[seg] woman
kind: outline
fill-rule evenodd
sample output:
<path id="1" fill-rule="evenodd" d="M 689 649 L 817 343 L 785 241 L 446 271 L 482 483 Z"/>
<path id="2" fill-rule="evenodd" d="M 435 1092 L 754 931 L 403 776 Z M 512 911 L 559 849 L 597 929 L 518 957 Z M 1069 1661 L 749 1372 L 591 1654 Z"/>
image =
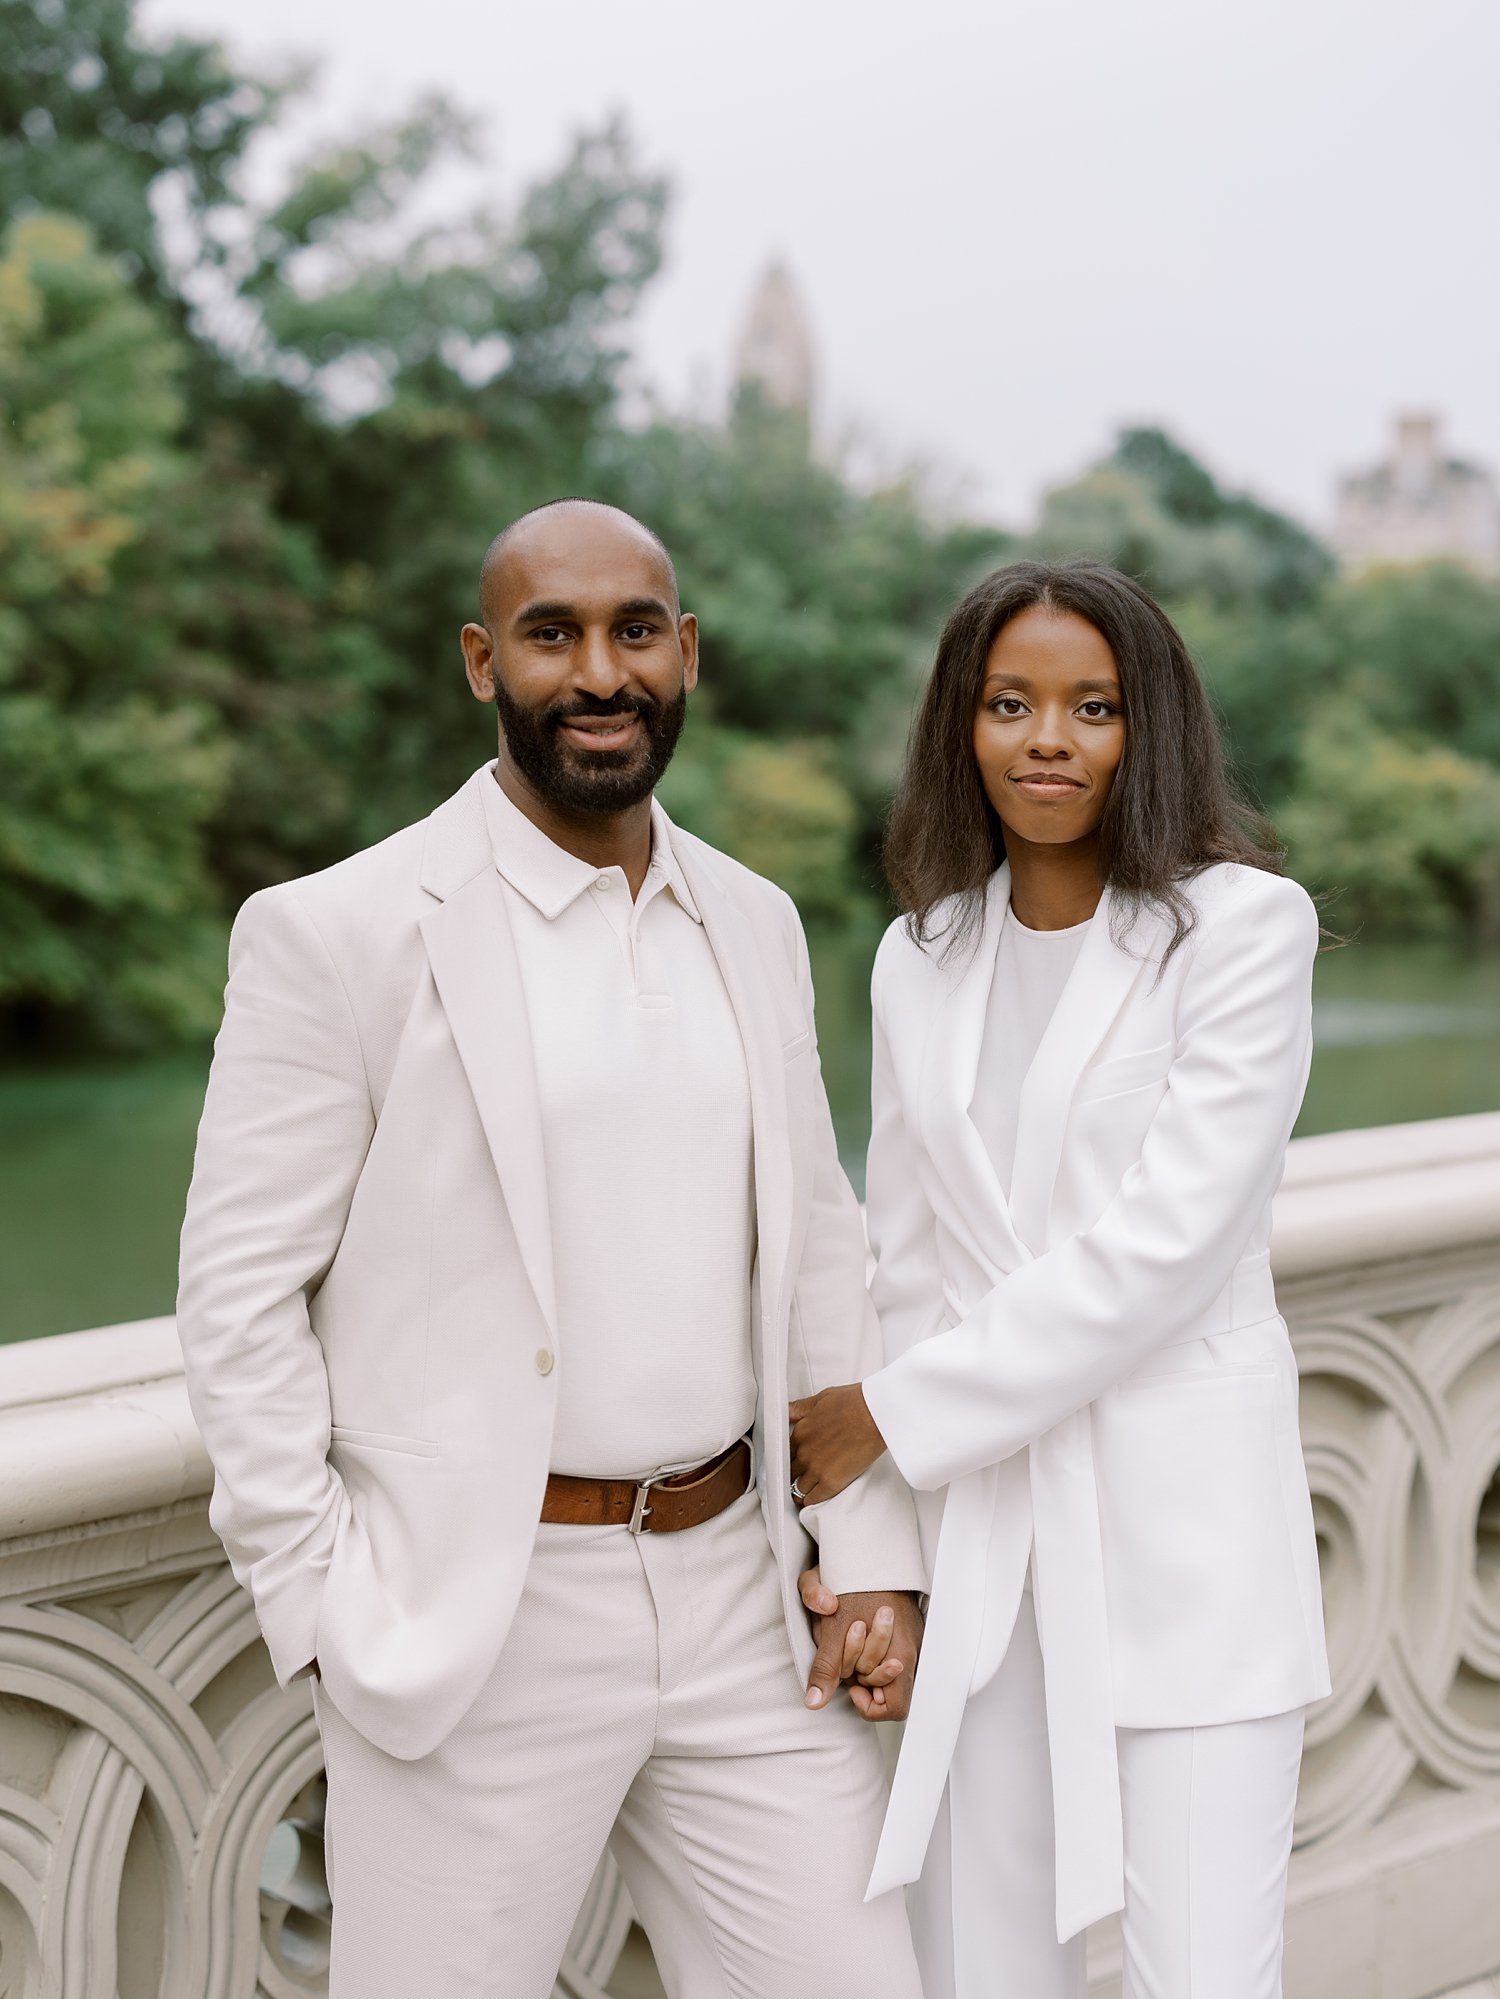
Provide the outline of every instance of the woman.
<path id="1" fill-rule="evenodd" d="M 1146 592 L 1109 567 L 1011 564 L 960 603 L 943 634 L 889 830 L 888 867 L 905 915 L 884 938 L 874 973 L 875 1055 L 869 1213 L 887 1365 L 870 1379 L 793 1405 L 793 1474 L 807 1503 L 829 1499 L 888 1450 L 920 1497 L 932 1584 L 927 1637 L 872 1889 L 921 1878 L 912 1906 L 929 1999 L 1083 1999 L 1085 1924 L 1122 1910 L 1125 1999 L 1275 1999 L 1304 1706 L 1329 1691 L 1313 1524 L 1298 1435 L 1296 1368 L 1268 1270 L 1271 1202 L 1307 1076 L 1317 917 L 1229 786 L 1212 713 L 1180 636 Z M 813 1573 L 809 1606 L 830 1607 Z"/>

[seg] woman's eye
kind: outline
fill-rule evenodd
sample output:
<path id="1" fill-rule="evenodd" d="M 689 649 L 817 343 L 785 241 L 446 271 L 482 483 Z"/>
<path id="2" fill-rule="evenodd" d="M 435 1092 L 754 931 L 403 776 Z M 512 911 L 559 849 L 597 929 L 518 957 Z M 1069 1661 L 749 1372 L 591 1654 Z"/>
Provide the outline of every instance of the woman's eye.
<path id="1" fill-rule="evenodd" d="M 997 713 L 1007 717 L 1013 717 L 1024 712 L 1024 704 L 1019 697 L 1009 696 L 999 696 L 991 705 Z"/>
<path id="2" fill-rule="evenodd" d="M 1090 719 L 1107 719 L 1116 712 L 1112 704 L 1102 700 L 1092 700 L 1083 704 L 1082 712 Z"/>

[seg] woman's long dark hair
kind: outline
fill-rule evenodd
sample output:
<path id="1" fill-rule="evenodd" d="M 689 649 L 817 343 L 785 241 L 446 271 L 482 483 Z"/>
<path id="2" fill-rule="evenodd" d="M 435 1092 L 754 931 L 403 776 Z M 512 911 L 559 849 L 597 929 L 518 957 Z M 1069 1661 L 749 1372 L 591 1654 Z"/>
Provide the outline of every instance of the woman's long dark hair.
<path id="1" fill-rule="evenodd" d="M 1213 862 L 1236 862 L 1277 873 L 1282 857 L 1269 828 L 1237 791 L 1228 770 L 1213 710 L 1180 633 L 1146 591 L 1123 573 L 1093 560 L 1017 562 L 993 572 L 966 595 L 952 613 L 941 635 L 932 674 L 914 722 L 883 849 L 887 875 L 913 939 L 921 945 L 938 942 L 945 958 L 978 936 L 989 878 L 1005 856 L 1004 830 L 984 790 L 973 747 L 973 732 L 990 648 L 1008 620 L 1033 606 L 1078 615 L 1100 632 L 1114 656 L 1124 697 L 1125 745 L 1099 828 L 1101 873 L 1129 918 L 1145 904 L 1159 908 L 1174 924 L 1167 958 L 1190 932 L 1194 915 L 1180 885 Z M 952 897 L 955 903 L 935 929 L 934 912 Z"/>

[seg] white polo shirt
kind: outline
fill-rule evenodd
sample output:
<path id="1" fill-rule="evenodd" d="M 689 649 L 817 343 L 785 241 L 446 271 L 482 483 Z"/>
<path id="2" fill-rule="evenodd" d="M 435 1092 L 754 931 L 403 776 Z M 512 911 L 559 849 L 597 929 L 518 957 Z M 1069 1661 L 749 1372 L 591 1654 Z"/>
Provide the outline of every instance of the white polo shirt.
<path id="1" fill-rule="evenodd" d="M 739 1028 L 707 935 L 672 850 L 670 821 L 653 801 L 651 866 L 635 899 L 622 868 L 599 869 L 556 846 L 490 780 L 482 787 L 496 868 L 504 884 L 529 1018 L 541 1110 L 558 1313 L 559 1399 L 550 1468 L 582 1477 L 629 1477 L 703 1461 L 750 1429 L 757 1395 L 750 1336 L 750 1285 L 755 1242 L 750 1086 Z"/>

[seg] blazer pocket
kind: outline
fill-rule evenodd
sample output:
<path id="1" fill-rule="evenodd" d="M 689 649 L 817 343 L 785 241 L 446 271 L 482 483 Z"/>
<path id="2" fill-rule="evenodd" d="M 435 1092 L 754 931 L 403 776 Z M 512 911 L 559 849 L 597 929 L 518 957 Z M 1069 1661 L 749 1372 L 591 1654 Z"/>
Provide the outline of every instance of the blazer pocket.
<path id="1" fill-rule="evenodd" d="M 1119 1056 L 1085 1069 L 1075 1093 L 1075 1102 L 1086 1102 L 1121 1094 L 1164 1080 L 1169 1072 L 1176 1044 L 1169 1042 L 1149 1049 Z"/>
<path id="2" fill-rule="evenodd" d="M 435 1457 L 439 1455 L 439 1447 L 434 1441 L 333 1425 L 331 1429 L 331 1442 L 360 1449 L 376 1450 L 421 1457 Z"/>
<path id="3" fill-rule="evenodd" d="M 804 1030 L 782 1046 L 783 1060 L 789 1064 L 797 1057 L 809 1049 L 812 1042 L 812 1034 L 810 1030 Z"/>

